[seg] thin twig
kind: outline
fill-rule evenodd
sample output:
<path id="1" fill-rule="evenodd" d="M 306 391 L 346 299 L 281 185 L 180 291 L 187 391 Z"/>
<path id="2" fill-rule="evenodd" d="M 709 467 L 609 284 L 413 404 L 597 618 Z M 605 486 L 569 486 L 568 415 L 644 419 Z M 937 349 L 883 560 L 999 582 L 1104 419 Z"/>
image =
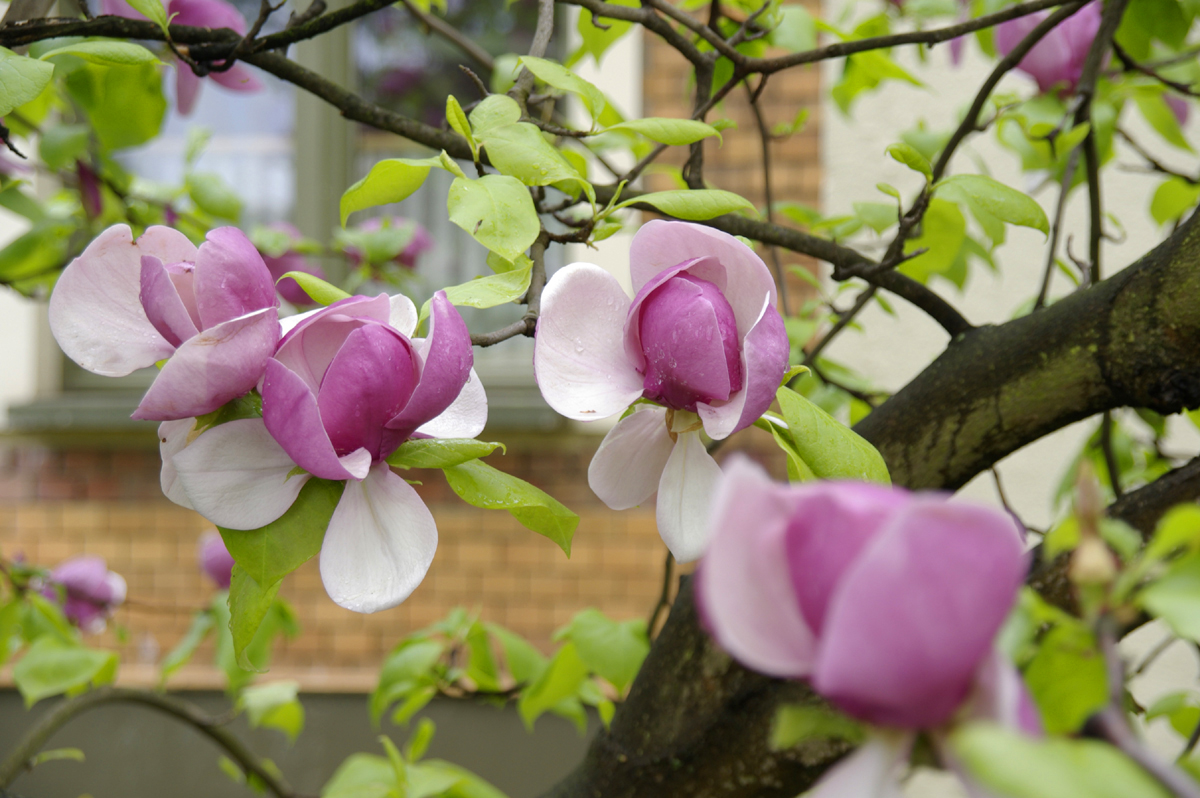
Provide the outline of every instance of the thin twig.
<path id="1" fill-rule="evenodd" d="M 494 68 L 494 58 L 482 47 L 460 32 L 456 28 L 435 15 L 424 12 L 410 0 L 401 0 L 405 8 L 416 18 L 430 30 L 436 33 L 454 45 L 490 73 Z"/>
<path id="2" fill-rule="evenodd" d="M 528 54 L 533 57 L 539 58 L 545 55 L 554 29 L 554 0 L 538 0 L 538 16 L 533 40 Z M 524 67 L 509 94 L 515 98 L 524 111 L 531 90 L 534 84 L 534 74 Z"/>
<path id="3" fill-rule="evenodd" d="M 1033 309 L 1037 310 L 1045 306 L 1056 260 L 1057 245 L 1060 239 L 1066 201 L 1077 165 L 1079 149 L 1075 147 L 1069 155 L 1061 182 L 1049 244 L 1049 251 L 1040 290 Z"/>
<path id="4" fill-rule="evenodd" d="M 1142 660 L 1131 673 L 1133 677 L 1139 676 L 1144 672 L 1169 648 L 1175 643 L 1179 642 L 1179 638 L 1172 634 L 1169 634 L 1154 647 Z"/>
<path id="5" fill-rule="evenodd" d="M 825 349 L 853 320 L 863 309 L 874 296 L 878 289 L 876 285 L 870 285 L 859 294 L 853 306 L 847 311 L 839 315 L 838 321 L 832 327 L 813 348 L 806 353 L 802 365 L 811 366 Z"/>
<path id="6" fill-rule="evenodd" d="M 521 319 L 495 331 L 471 336 L 472 345 L 482 347 L 487 347 L 521 335 L 532 337 L 535 332 L 538 318 L 540 314 L 540 299 L 546 280 L 544 256 L 550 237 L 544 229 L 530 249 L 530 257 L 532 261 L 530 284 L 523 301 L 526 306 L 526 312 Z"/>
<path id="7" fill-rule="evenodd" d="M 649 617 L 647 625 L 647 634 L 652 637 L 655 632 L 656 627 L 661 617 L 670 607 L 670 592 L 675 561 L 672 553 L 668 550 L 664 563 L 662 585 L 660 596 Z"/>
<path id="8" fill-rule="evenodd" d="M 1154 69 L 1133 59 L 1120 45 L 1117 41 L 1113 40 L 1112 45 L 1115 54 L 1125 67 L 1127 71 L 1136 71 L 1153 79 L 1181 94 L 1192 97 L 1200 97 L 1200 93 L 1196 92 L 1187 84 L 1172 80 L 1162 75 Z"/>
<path id="9" fill-rule="evenodd" d="M 762 88 L 760 84 L 758 92 L 752 90 L 748 82 L 744 83 L 750 106 L 754 116 L 760 137 L 762 156 L 762 168 L 767 221 L 775 224 L 772 184 L 771 155 L 770 148 L 771 136 L 757 99 Z M 768 245 L 768 249 L 779 288 L 781 312 L 786 316 L 790 307 L 786 277 L 777 248 L 773 245 Z M 765 75 L 761 80 L 764 85 L 768 79 Z"/>

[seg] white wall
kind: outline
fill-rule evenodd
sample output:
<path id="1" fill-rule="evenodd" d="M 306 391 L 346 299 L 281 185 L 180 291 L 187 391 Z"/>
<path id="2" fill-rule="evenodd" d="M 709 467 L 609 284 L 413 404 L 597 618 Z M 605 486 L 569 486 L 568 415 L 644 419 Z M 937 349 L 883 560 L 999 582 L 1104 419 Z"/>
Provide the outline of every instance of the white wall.
<path id="1" fill-rule="evenodd" d="M 26 299 L 8 288 L 0 287 L 0 431 L 7 426 L 7 410 L 10 405 L 32 401 L 39 394 L 39 379 L 44 379 L 39 363 L 43 360 L 44 338 L 48 335 L 44 303 Z M 0 246 L 6 245 L 24 232 L 30 226 L 26 220 L 0 209 Z"/>

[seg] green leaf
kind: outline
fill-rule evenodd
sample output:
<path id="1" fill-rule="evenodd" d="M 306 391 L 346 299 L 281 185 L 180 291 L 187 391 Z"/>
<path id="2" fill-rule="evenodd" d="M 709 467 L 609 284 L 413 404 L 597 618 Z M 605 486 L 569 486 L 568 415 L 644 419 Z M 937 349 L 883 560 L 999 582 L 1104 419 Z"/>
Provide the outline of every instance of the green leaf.
<path id="1" fill-rule="evenodd" d="M 1169 794 L 1149 775 L 1112 746 L 1095 740 L 1073 740 L 1058 738 L 1033 738 L 989 724 L 971 724 L 959 728 L 951 737 L 951 746 L 970 774 L 991 792 L 1011 798 L 1106 798 L 1167 798 Z"/>
<path id="2" fill-rule="evenodd" d="M 405 468 L 445 468 L 455 466 L 487 456 L 498 448 L 505 449 L 502 443 L 478 441 L 474 439 L 430 438 L 428 439 L 412 439 L 402 444 L 387 460 L 390 465 Z"/>
<path id="3" fill-rule="evenodd" d="M 17 108 L 37 98 L 52 79 L 54 72 L 53 65 L 25 56 L 19 55 L 10 50 L 0 47 L 0 116 L 7 115 Z"/>
<path id="4" fill-rule="evenodd" d="M 56 171 L 72 166 L 87 153 L 89 134 L 89 128 L 85 125 L 52 125 L 45 130 L 39 140 L 39 155 L 49 168 Z"/>
<path id="5" fill-rule="evenodd" d="M 444 473 L 450 486 L 459 497 L 473 506 L 489 509 L 506 509 L 523 525 L 555 542 L 569 558 L 572 538 L 579 521 L 578 516 L 552 497 L 525 481 L 496 469 L 480 461 L 476 460 L 444 469 Z"/>
<path id="6" fill-rule="evenodd" d="M 656 142 L 671 145 L 687 145 L 712 136 L 720 137 L 720 133 L 710 125 L 699 120 L 649 117 L 645 118 L 629 120 L 607 128 L 608 131 L 624 130 L 638 133 Z"/>
<path id="7" fill-rule="evenodd" d="M 132 8 L 160 26 L 167 33 L 168 20 L 166 11 L 161 0 L 127 0 L 129 4 Z"/>
<path id="8" fill-rule="evenodd" d="M 409 196 L 422 186 L 432 167 L 444 168 L 439 156 L 421 159 L 398 158 L 379 161 L 373 166 L 368 174 L 345 191 L 340 200 L 340 220 L 343 228 L 352 213 L 383 204 L 399 202 Z"/>
<path id="9" fill-rule="evenodd" d="M 6 604 L 0 607 L 0 666 L 4 665 L 8 660 L 22 646 L 22 640 L 20 634 L 21 618 L 24 608 L 23 602 L 15 597 Z"/>
<path id="10" fill-rule="evenodd" d="M 532 261 L 523 255 L 517 254 L 518 259 L 522 259 L 527 263 L 523 267 L 497 274 L 477 277 L 467 282 L 443 289 L 448 300 L 455 306 L 466 306 L 480 308 L 488 308 L 516 301 L 528 292 L 532 274 Z M 422 323 L 429 315 L 432 300 L 427 300 L 422 307 L 418 318 Z"/>
<path id="11" fill-rule="evenodd" d="M 1200 555 L 1193 554 L 1174 563 L 1165 574 L 1145 587 L 1140 594 L 1140 604 L 1153 615 L 1165 621 L 1178 636 L 1194 641 L 1200 640 Z"/>
<path id="12" fill-rule="evenodd" d="M 58 56 L 73 56 L 88 62 L 108 66 L 134 66 L 144 64 L 158 64 L 162 63 L 153 53 L 141 45 L 122 41 L 96 39 L 76 42 L 50 51 L 40 56 L 40 60 L 45 61 Z"/>
<path id="13" fill-rule="evenodd" d="M 935 197 L 930 202 L 922 223 L 922 234 L 909 240 L 905 247 L 905 253 L 913 253 L 920 249 L 928 249 L 924 253 L 904 262 L 898 270 L 924 284 L 934 275 L 947 275 L 955 265 L 966 238 L 966 220 L 955 203 Z"/>
<path id="14" fill-rule="evenodd" d="M 344 489 L 344 482 L 311 478 L 301 490 L 296 500 L 285 514 L 267 526 L 248 531 L 219 528 L 226 546 L 238 565 L 257 583 L 269 587 L 276 585 L 281 579 L 318 553 L 329 521 Z"/>
<path id="15" fill-rule="evenodd" d="M 490 130 L 518 122 L 522 115 L 521 109 L 516 101 L 504 94 L 492 94 L 480 101 L 469 115 L 469 122 L 476 134 L 481 134 Z"/>
<path id="16" fill-rule="evenodd" d="M 261 658 L 252 659 L 248 649 L 265 625 L 265 621 L 273 606 L 281 581 L 276 581 L 265 589 L 242 568 L 235 564 L 229 589 L 228 604 L 230 614 L 229 627 L 232 636 L 233 652 L 237 665 L 245 671 L 262 672 L 266 671 L 266 662 Z"/>
<path id="17" fill-rule="evenodd" d="M 471 133 L 471 128 L 466 115 L 458 101 L 453 95 L 447 96 L 445 113 L 447 122 L 452 129 L 466 139 L 471 150 L 473 159 L 478 161 L 478 145 Z"/>
<path id="18" fill-rule="evenodd" d="M 786 467 L 789 480 L 794 482 L 799 481 L 808 481 L 816 478 L 812 471 L 796 451 L 794 447 L 788 431 L 775 424 L 763 420 L 763 424 L 771 433 L 776 443 L 785 454 L 787 459 Z"/>
<path id="19" fill-rule="evenodd" d="M 410 638 L 400 643 L 389 655 L 380 671 L 379 681 L 371 696 L 370 707 L 373 722 L 378 723 L 379 719 L 391 704 L 436 681 L 432 671 L 442 657 L 445 647 L 440 641 Z"/>
<path id="20" fill-rule="evenodd" d="M 160 686 L 164 686 L 171 676 L 187 663 L 215 625 L 213 615 L 207 610 L 200 610 L 195 613 L 191 624 L 184 636 L 168 654 L 163 660 L 160 666 Z"/>
<path id="21" fill-rule="evenodd" d="M 240 197 L 218 174 L 210 173 L 194 172 L 188 176 L 185 184 L 189 195 L 199 209 L 214 216 L 236 222 L 241 217 L 242 203 Z"/>
<path id="22" fill-rule="evenodd" d="M 281 681 L 244 688 L 237 703 L 246 713 L 251 726 L 274 728 L 284 732 L 292 743 L 304 728 L 305 712 L 303 706 L 298 699 L 299 683 L 294 681 Z"/>
<path id="23" fill-rule="evenodd" d="M 347 758 L 338 768 L 330 779 L 321 790 L 321 798 L 396 798 L 407 795 L 401 791 L 395 772 L 389 760 L 383 757 L 362 753 L 356 753 Z"/>
<path id="24" fill-rule="evenodd" d="M 806 398 L 786 387 L 782 387 L 776 393 L 793 447 L 815 476 L 825 479 L 850 479 L 890 484 L 889 473 L 881 455 L 871 444 Z"/>
<path id="25" fill-rule="evenodd" d="M 629 21 L 607 18 L 598 21 L 590 10 L 581 9 L 577 19 L 576 27 L 582 42 L 579 55 L 590 54 L 598 66 L 604 53 L 618 40 L 632 29 L 633 23 Z M 639 0 L 610 0 L 611 4 L 633 8 L 639 7 Z"/>
<path id="26" fill-rule="evenodd" d="M 503 174 L 512 176 L 529 186 L 545 186 L 567 181 L 590 188 L 590 184 L 580 179 L 578 173 L 562 154 L 549 143 L 535 125 L 523 121 L 490 129 L 480 134 L 480 139 L 493 166 Z"/>
<path id="27" fill-rule="evenodd" d="M 619 203 L 615 208 L 620 209 L 639 203 L 648 204 L 667 214 L 680 219 L 697 221 L 710 219 L 725 214 L 747 209 L 753 211 L 754 205 L 739 195 L 728 191 L 707 189 L 703 190 L 674 190 L 650 193 Z"/>
<path id="28" fill-rule="evenodd" d="M 1025 194 L 989 177 L 981 175 L 957 175 L 939 182 L 935 190 L 948 199 L 954 200 L 958 196 L 971 203 L 973 207 L 977 205 L 1000 220 L 1016 225 L 1034 228 L 1045 234 L 1049 233 L 1049 221 L 1041 206 L 1034 200 Z"/>
<path id="29" fill-rule="evenodd" d="M 505 175 L 487 175 L 476 180 L 456 177 L 450 188 L 447 206 L 450 220 L 473 236 L 480 244 L 512 262 L 533 244 L 540 232 L 540 223 L 528 189 L 516 178 Z"/>
<path id="30" fill-rule="evenodd" d="M 1134 100 L 1143 117 L 1160 136 L 1171 145 L 1188 152 L 1194 152 L 1192 147 L 1183 135 L 1178 119 L 1172 109 L 1166 103 L 1161 88 L 1146 87 L 1132 93 Z"/>
<path id="31" fill-rule="evenodd" d="M 909 144 L 902 142 L 890 145 L 887 149 L 887 154 L 897 161 L 911 169 L 923 175 L 927 181 L 932 181 L 932 168 L 927 158 Z"/>
<path id="32" fill-rule="evenodd" d="M 166 114 L 167 104 L 162 92 L 162 79 L 159 67 L 153 64 L 144 64 L 133 66 L 109 67 L 96 64 L 85 64 L 67 74 L 65 83 L 69 93 L 86 113 L 101 144 L 109 151 L 142 145 L 159 134 Z M 0 83 L 7 83 L 6 79 L 0 73 Z"/>
<path id="33" fill-rule="evenodd" d="M 898 224 L 898 214 L 896 205 L 883 203 L 865 202 L 855 202 L 852 206 L 857 216 L 877 233 L 881 233 L 891 227 Z"/>
<path id="34" fill-rule="evenodd" d="M 504 628 L 494 624 L 485 624 L 486 630 L 500 642 L 508 669 L 514 680 L 519 684 L 530 684 L 540 676 L 547 666 L 547 660 L 538 649 L 522 637 Z"/>
<path id="35" fill-rule="evenodd" d="M 13 668 L 12 677 L 27 706 L 31 706 L 41 699 L 60 694 L 82 692 L 89 685 L 111 682 L 115 677 L 118 661 L 116 652 L 90 649 L 79 644 L 44 635 L 37 639 Z"/>
<path id="36" fill-rule="evenodd" d="M 604 94 L 594 85 L 580 77 L 565 67 L 551 60 L 529 56 L 522 56 L 519 62 L 543 82 L 550 86 L 579 96 L 585 107 L 594 119 L 598 118 L 607 104 Z"/>
<path id="37" fill-rule="evenodd" d="M 1180 549 L 1187 549 L 1193 551 L 1200 549 L 1200 507 L 1194 504 L 1181 504 L 1168 511 L 1159 522 L 1152 538 L 1146 546 L 1143 556 L 1147 560 L 1160 560 Z"/>
<path id="38" fill-rule="evenodd" d="M 466 636 L 469 652 L 469 656 L 467 668 L 467 676 L 476 683 L 477 687 L 482 690 L 498 690 L 500 686 L 498 669 L 491 648 L 490 636 L 485 626 L 477 620 L 471 627 Z"/>
<path id="39" fill-rule="evenodd" d="M 619 692 L 632 682 L 650 649 L 645 621 L 638 619 L 619 622 L 612 620 L 598 610 L 589 608 L 577 613 L 569 624 L 556 634 L 556 639 L 565 639 L 574 643 L 577 653 L 589 670 L 610 682 Z"/>
<path id="40" fill-rule="evenodd" d="M 1200 199 L 1200 185 L 1190 183 L 1179 177 L 1171 177 L 1158 186 L 1151 201 L 1150 212 L 1153 219 L 1161 225 L 1173 222 L 1189 212 Z"/>
<path id="41" fill-rule="evenodd" d="M 288 271 L 275 281 L 277 285 L 281 280 L 289 278 L 295 280 L 300 287 L 314 302 L 323 306 L 329 306 L 336 302 L 351 297 L 348 293 L 326 281 L 312 274 L 298 271 Z"/>
<path id="42" fill-rule="evenodd" d="M 853 100 L 861 93 L 874 89 L 886 80 L 901 80 L 917 86 L 923 85 L 918 79 L 894 62 L 888 55 L 881 51 L 868 51 L 850 56 L 846 61 L 841 78 L 831 91 L 831 95 L 843 113 L 848 113 Z"/>
<path id="43" fill-rule="evenodd" d="M 801 52 L 814 49 L 817 43 L 817 32 L 814 17 L 801 5 L 789 5 L 779 7 L 779 23 L 769 34 L 768 39 L 772 46 L 781 48 L 791 52 Z"/>
<path id="44" fill-rule="evenodd" d="M 862 724 L 843 714 L 826 707 L 809 705 L 785 705 L 777 711 L 771 731 L 770 745 L 773 750 L 782 750 L 812 739 L 845 741 L 856 744 L 866 738 Z"/>
<path id="45" fill-rule="evenodd" d="M 1103 659 L 1097 650 L 1091 632 L 1081 623 L 1064 619 L 1063 623 L 1053 628 L 1045 637 L 1025 672 L 1025 681 L 1040 710 L 1047 734 L 1071 733 L 1077 731 L 1090 716 L 1105 706 L 1108 700 L 1107 676 Z"/>
<path id="46" fill-rule="evenodd" d="M 524 691 L 518 704 L 518 711 L 527 728 L 532 730 L 536 718 L 566 699 L 574 697 L 587 676 L 588 668 L 579 655 L 575 644 L 569 642 L 559 648 L 544 671 L 530 687 Z"/>

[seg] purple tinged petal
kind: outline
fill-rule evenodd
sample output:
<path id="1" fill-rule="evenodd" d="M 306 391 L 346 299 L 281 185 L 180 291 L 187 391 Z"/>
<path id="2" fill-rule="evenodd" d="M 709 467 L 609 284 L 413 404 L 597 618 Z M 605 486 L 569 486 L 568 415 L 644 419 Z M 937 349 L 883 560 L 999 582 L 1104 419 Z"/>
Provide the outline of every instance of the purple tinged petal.
<path id="1" fill-rule="evenodd" d="M 1186 125 L 1189 115 L 1189 105 L 1185 99 L 1171 94 L 1164 94 L 1163 99 L 1171 110 L 1180 126 Z"/>
<path id="2" fill-rule="evenodd" d="M 162 369 L 132 416 L 137 419 L 165 421 L 198 416 L 211 412 L 231 400 L 246 393 L 256 386 L 278 342 L 280 331 L 276 309 L 272 307 L 222 323 L 204 331 L 184 342 Z"/>
<path id="3" fill-rule="evenodd" d="M 197 252 L 194 282 L 197 306 L 203 330 L 267 307 L 277 307 L 278 301 L 270 273 L 257 250 L 241 231 L 230 226 L 211 230 Z"/>
<path id="4" fill-rule="evenodd" d="M 1098 3 L 1091 3 L 1048 33 L 1029 51 L 1017 67 L 1035 79 L 1041 92 L 1046 92 L 1058 85 L 1073 89 L 1080 77 L 1087 51 L 1099 29 L 1100 8 Z M 1041 22 L 1048 16 L 1048 12 L 1039 12 L 1003 23 L 996 28 L 995 42 L 998 52 L 1008 54 Z"/>
<path id="5" fill-rule="evenodd" d="M 267 361 L 262 391 L 263 401 L 263 421 L 268 431 L 295 463 L 315 476 L 333 480 L 360 479 L 367 474 L 365 469 L 357 469 L 353 474 L 337 455 L 322 422 L 315 395 L 300 377 L 276 359 Z"/>
<path id="6" fill-rule="evenodd" d="M 349 334 L 362 325 L 364 318 L 388 323 L 391 312 L 391 304 L 386 293 L 373 297 L 354 296 L 283 321 L 289 328 L 280 342 L 275 358 L 297 374 L 316 392 L 319 388 L 326 369 Z"/>
<path id="7" fill-rule="evenodd" d="M 948 720 L 967 696 L 976 670 L 991 650 L 992 641 L 1015 600 L 1027 566 L 1018 531 L 1010 517 L 990 509 L 928 498 L 913 498 L 867 546 L 838 583 L 829 600 L 813 681 L 814 688 L 847 712 L 876 724 L 909 728 L 931 728 Z"/>
<path id="8" fill-rule="evenodd" d="M 878 731 L 873 734 L 851 754 L 838 762 L 820 778 L 804 798 L 904 798 L 901 779 L 915 738 L 913 734 L 897 733 L 893 731 Z"/>
<path id="9" fill-rule="evenodd" d="M 707 450 L 698 432 L 680 432 L 660 478 L 656 506 L 656 523 L 661 537 L 678 562 L 685 563 L 698 559 L 705 551 L 711 534 L 710 517 L 710 506 L 716 487 L 720 482 L 722 472 Z"/>
<path id="10" fill-rule="evenodd" d="M 168 15 L 174 15 L 173 24 L 214 29 L 229 28 L 240 34 L 246 34 L 246 23 L 244 17 L 233 5 L 223 0 L 171 0 L 168 6 Z"/>
<path id="11" fill-rule="evenodd" d="M 640 373 L 645 367 L 644 347 L 641 338 L 641 328 L 643 321 L 643 304 L 662 287 L 681 274 L 688 274 L 708 282 L 721 291 L 725 288 L 726 276 L 723 266 L 714 258 L 697 258 L 684 261 L 670 268 L 664 270 L 645 283 L 637 292 L 630 306 L 624 325 L 624 343 L 627 354 Z"/>
<path id="12" fill-rule="evenodd" d="M 198 251 L 195 245 L 183 234 L 169 227 L 161 226 L 150 226 L 137 240 L 138 247 L 142 254 L 157 257 L 165 264 L 190 263 L 195 261 Z"/>
<path id="13" fill-rule="evenodd" d="M 257 529 L 281 517 L 290 507 L 308 478 L 309 474 L 293 474 L 295 463 L 267 431 L 261 418 L 235 420 L 209 428 L 173 457 L 181 482 L 195 510 L 217 526 L 240 530 Z"/>
<path id="14" fill-rule="evenodd" d="M 534 373 L 543 398 L 558 413 L 572 419 L 588 421 L 608 417 L 625 409 L 643 393 L 642 379 L 626 352 L 623 330 L 631 302 L 614 277 L 598 266 L 585 263 L 574 263 L 562 268 L 550 278 L 543 294 L 534 347 Z"/>
<path id="15" fill-rule="evenodd" d="M 473 351 L 468 328 L 455 307 L 450 303 L 444 291 L 439 291 L 432 297 L 429 336 L 421 346 L 422 363 L 419 383 L 403 410 L 387 423 L 387 428 L 396 431 L 398 439 L 394 441 L 396 447 L 417 428 L 441 414 L 455 401 L 466 383 L 473 365 Z"/>
<path id="16" fill-rule="evenodd" d="M 52 333 L 65 354 L 85 369 L 106 376 L 122 376 L 151 365 L 171 354 L 174 348 L 154 327 L 148 318 L 139 298 L 141 279 L 141 250 L 134 242 L 128 225 L 116 225 L 104 231 L 61 274 L 49 301 L 49 321 Z"/>
<path id="17" fill-rule="evenodd" d="M 103 630 L 105 619 L 124 601 L 126 593 L 125 580 L 118 574 L 108 571 L 105 561 L 98 557 L 83 556 L 71 559 L 61 564 L 52 571 L 49 578 L 52 583 L 61 586 L 64 593 L 63 610 L 65 615 L 83 630 L 95 633 Z M 49 598 L 57 600 L 60 593 L 51 584 L 42 591 Z"/>
<path id="18" fill-rule="evenodd" d="M 412 486 L 391 471 L 386 463 L 377 463 L 363 481 L 348 483 L 329 523 L 320 554 L 320 572 L 326 591 L 336 604 L 356 612 L 371 613 L 392 607 L 404 601 L 422 581 L 433 559 L 437 544 L 437 531 L 433 517 Z"/>
<path id="19" fill-rule="evenodd" d="M 611 509 L 624 510 L 643 504 L 654 495 L 675 445 L 670 436 L 666 423 L 666 409 L 643 404 L 637 406 L 632 414 L 620 420 L 606 435 L 589 464 L 588 481 L 593 492 Z"/>
<path id="20" fill-rule="evenodd" d="M 141 20 L 146 19 L 143 15 L 136 11 L 124 0 L 101 0 L 101 15 L 108 15 L 124 17 L 124 18 Z"/>
<path id="21" fill-rule="evenodd" d="M 77 170 L 81 203 L 86 216 L 90 220 L 97 218 L 103 212 L 103 203 L 101 189 L 97 175 L 84 161 L 77 161 Z"/>
<path id="22" fill-rule="evenodd" d="M 717 487 L 710 515 L 711 542 L 698 570 L 696 602 L 710 630 L 722 648 L 747 667 L 772 676 L 788 678 L 804 677 L 810 673 L 815 654 L 815 639 L 800 612 L 787 563 L 785 540 L 794 500 L 788 488 L 774 484 L 760 468 L 740 454 L 727 459 L 724 476 Z"/>
<path id="23" fill-rule="evenodd" d="M 228 589 L 231 582 L 232 569 L 235 563 L 220 534 L 213 529 L 204 533 L 199 540 L 197 548 L 197 557 L 200 570 L 207 576 L 221 589 Z"/>
<path id="24" fill-rule="evenodd" d="M 444 412 L 417 428 L 416 434 L 439 438 L 473 438 L 482 433 L 486 425 L 488 411 L 486 393 L 478 376 L 472 368 L 467 382 L 458 396 Z"/>
<path id="25" fill-rule="evenodd" d="M 771 405 L 789 362 L 790 344 L 781 316 L 769 299 L 765 298 L 761 314 L 742 343 L 742 373 L 746 375 L 744 389 L 733 395 L 728 402 L 714 405 L 705 403 L 698 404 L 697 409 L 708 435 L 714 439 L 722 439 L 753 424 Z"/>
<path id="26" fill-rule="evenodd" d="M 999 648 L 993 647 L 991 655 L 985 659 L 975 676 L 973 694 L 967 704 L 966 719 L 989 721 L 1030 736 L 1041 737 L 1044 730 L 1039 713 L 1019 671 Z"/>
<path id="27" fill-rule="evenodd" d="M 182 300 L 169 273 L 160 260 L 154 256 L 144 255 L 141 259 L 141 279 L 140 300 L 151 323 L 166 340 L 176 347 L 197 334 L 198 330 Z"/>
<path id="28" fill-rule="evenodd" d="M 226 89 L 241 92 L 254 92 L 263 89 L 263 83 L 248 69 L 240 64 L 236 64 L 226 72 L 212 72 L 207 76 Z"/>
<path id="29" fill-rule="evenodd" d="M 322 423 L 336 452 L 341 456 L 365 447 L 376 461 L 383 458 L 381 451 L 384 426 L 410 400 L 418 379 L 418 368 L 411 344 L 390 326 L 368 322 L 350 334 L 326 371 L 317 398 Z"/>
<path id="30" fill-rule="evenodd" d="M 188 116 L 194 108 L 200 91 L 201 83 L 201 78 L 195 75 L 187 64 L 177 62 L 175 66 L 176 77 L 175 86 L 177 111 L 182 116 Z"/>
<path id="31" fill-rule="evenodd" d="M 407 268 L 414 269 L 419 256 L 434 246 L 434 240 L 424 226 L 414 222 L 415 228 L 413 237 L 404 250 L 400 252 L 396 259 L 399 263 Z"/>

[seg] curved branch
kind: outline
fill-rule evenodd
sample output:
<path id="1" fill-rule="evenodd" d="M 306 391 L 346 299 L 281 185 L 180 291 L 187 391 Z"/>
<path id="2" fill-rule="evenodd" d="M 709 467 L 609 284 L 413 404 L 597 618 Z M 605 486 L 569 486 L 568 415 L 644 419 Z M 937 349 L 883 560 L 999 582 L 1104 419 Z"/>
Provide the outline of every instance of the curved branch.
<path id="1" fill-rule="evenodd" d="M 157 710 L 191 726 L 214 742 L 242 767 L 244 772 L 258 779 L 278 798 L 295 798 L 295 794 L 283 779 L 264 768 L 259 758 L 229 731 L 221 727 L 210 717 L 191 704 L 167 695 L 146 690 L 105 686 L 64 701 L 40 719 L 12 753 L 0 765 L 0 791 L 6 788 L 26 769 L 33 758 L 59 729 L 80 714 L 108 703 L 135 703 Z"/>

